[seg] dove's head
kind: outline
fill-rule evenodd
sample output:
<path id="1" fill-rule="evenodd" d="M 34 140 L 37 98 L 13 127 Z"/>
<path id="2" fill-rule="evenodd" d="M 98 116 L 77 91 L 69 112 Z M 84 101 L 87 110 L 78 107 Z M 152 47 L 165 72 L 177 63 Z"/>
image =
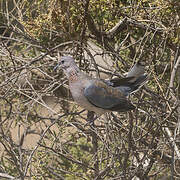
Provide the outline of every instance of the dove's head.
<path id="1" fill-rule="evenodd" d="M 75 65 L 75 63 L 74 59 L 70 56 L 62 56 L 60 60 L 55 68 L 56 69 L 60 67 L 60 68 L 65 69 L 66 69 Z"/>
<path id="2" fill-rule="evenodd" d="M 54 69 L 60 68 L 63 69 L 63 70 L 67 76 L 71 71 L 77 70 L 76 71 L 79 69 L 76 64 L 74 59 L 72 58 L 74 57 L 68 56 L 62 56 L 56 67 Z"/>

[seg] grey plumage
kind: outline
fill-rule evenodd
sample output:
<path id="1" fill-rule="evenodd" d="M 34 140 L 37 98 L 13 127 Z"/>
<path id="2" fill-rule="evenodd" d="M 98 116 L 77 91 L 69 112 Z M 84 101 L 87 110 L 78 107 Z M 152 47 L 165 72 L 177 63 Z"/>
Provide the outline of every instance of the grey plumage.
<path id="1" fill-rule="evenodd" d="M 116 78 L 109 80 L 102 80 L 90 77 L 86 74 L 80 71 L 73 58 L 69 56 L 63 56 L 56 67 L 61 67 L 69 80 L 69 84 L 70 90 L 75 101 L 81 106 L 89 111 L 93 111 L 99 116 L 107 112 L 114 111 L 123 112 L 132 110 L 136 107 L 128 100 L 127 96 L 132 93 L 136 91 L 146 82 L 147 78 L 147 74 L 145 74 L 144 67 L 140 63 L 136 63 L 134 67 L 128 72 L 127 77 L 119 79 L 120 78 Z"/>

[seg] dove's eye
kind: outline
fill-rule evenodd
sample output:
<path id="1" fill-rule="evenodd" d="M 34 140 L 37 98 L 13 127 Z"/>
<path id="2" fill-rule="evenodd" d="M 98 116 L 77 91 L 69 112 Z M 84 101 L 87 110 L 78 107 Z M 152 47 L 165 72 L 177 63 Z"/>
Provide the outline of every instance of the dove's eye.
<path id="1" fill-rule="evenodd" d="M 61 64 L 64 64 L 64 60 L 63 61 L 62 59 Z"/>

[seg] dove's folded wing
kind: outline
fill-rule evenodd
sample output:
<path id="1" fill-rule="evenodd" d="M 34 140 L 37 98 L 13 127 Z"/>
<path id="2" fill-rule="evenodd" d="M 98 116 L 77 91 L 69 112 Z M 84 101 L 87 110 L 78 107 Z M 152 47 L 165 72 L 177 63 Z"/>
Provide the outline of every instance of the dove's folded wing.
<path id="1" fill-rule="evenodd" d="M 84 95 L 88 100 L 90 103 L 97 107 L 102 108 L 107 110 L 116 111 L 122 111 L 120 112 L 131 110 L 135 108 L 127 99 L 124 94 L 120 91 L 119 90 L 107 85 L 107 84 L 102 81 L 98 80 L 95 80 L 90 86 L 86 87 L 84 91 Z"/>

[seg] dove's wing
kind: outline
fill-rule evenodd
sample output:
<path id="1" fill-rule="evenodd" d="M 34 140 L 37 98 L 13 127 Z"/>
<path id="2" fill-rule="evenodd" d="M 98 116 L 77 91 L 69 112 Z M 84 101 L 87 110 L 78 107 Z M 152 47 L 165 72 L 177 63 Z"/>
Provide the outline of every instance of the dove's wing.
<path id="1" fill-rule="evenodd" d="M 123 93 L 119 90 L 107 85 L 107 84 L 102 81 L 98 80 L 94 80 L 93 83 L 84 89 L 84 95 L 88 100 L 90 103 L 97 107 L 102 108 L 107 110 L 116 111 L 122 111 L 120 112 L 131 110 L 135 108 L 127 99 Z"/>

